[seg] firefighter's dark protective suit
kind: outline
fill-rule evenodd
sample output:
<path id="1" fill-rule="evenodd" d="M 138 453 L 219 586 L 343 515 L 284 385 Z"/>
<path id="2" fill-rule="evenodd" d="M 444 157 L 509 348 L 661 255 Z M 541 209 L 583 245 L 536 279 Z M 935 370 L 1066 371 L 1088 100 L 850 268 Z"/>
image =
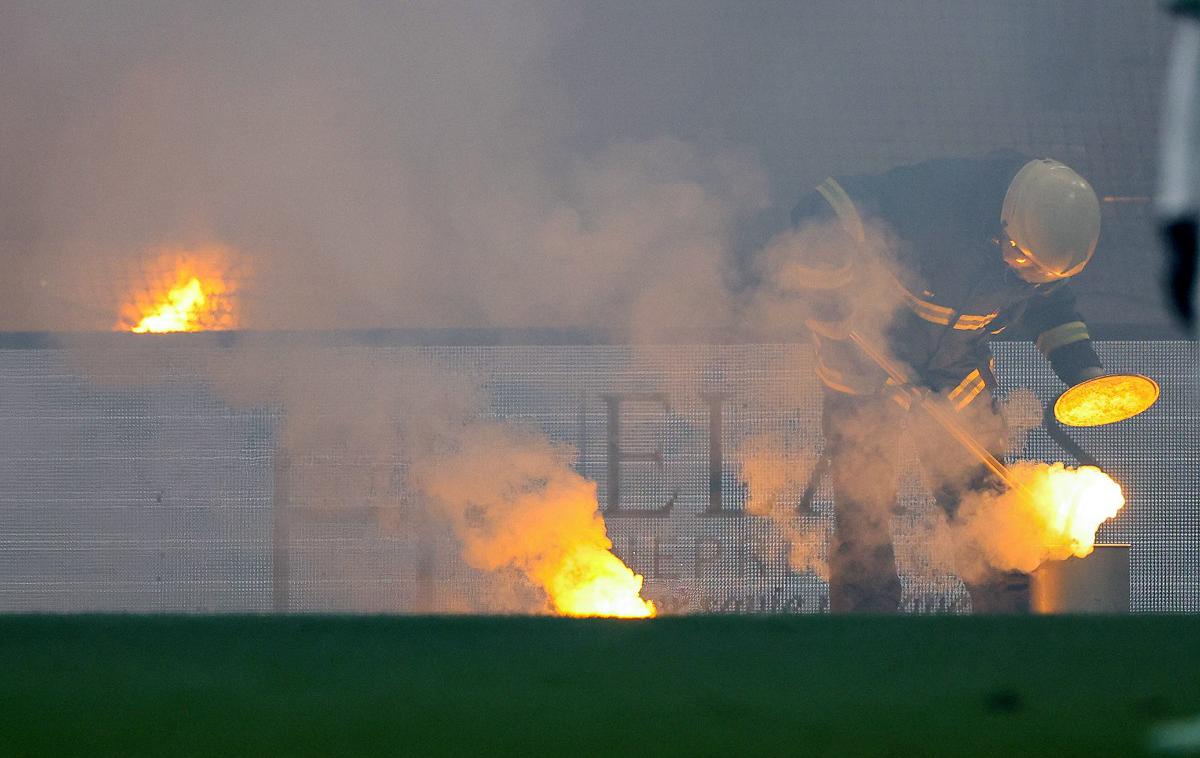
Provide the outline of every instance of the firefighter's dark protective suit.
<path id="1" fill-rule="evenodd" d="M 997 151 L 982 158 L 936 160 L 895 169 L 881 175 L 829 177 L 799 203 L 791 218 L 797 231 L 816 224 L 841 236 L 846 244 L 821 246 L 791 262 L 793 283 L 806 304 L 806 326 L 816 349 L 817 373 L 825 389 L 823 416 L 826 452 L 830 457 L 837 521 L 830 557 L 830 596 L 832 611 L 895 612 L 901 596 L 890 531 L 897 496 L 896 465 L 902 433 L 907 428 L 938 503 L 952 519 L 965 492 L 1000 486 L 984 468 L 952 444 L 940 430 L 907 411 L 888 389 L 888 377 L 848 339 L 849 329 L 872 335 L 883 349 L 907 368 L 909 382 L 942 397 L 997 458 L 1004 455 L 1008 431 L 994 403 L 994 363 L 987 340 L 1005 330 L 1029 336 L 1067 386 L 1099 373 L 1101 366 L 1066 279 L 1040 285 L 1024 281 L 1006 264 L 999 246 L 1008 242 L 999 215 L 1010 180 L 1031 159 L 1010 151 Z M 968 586 L 975 612 L 1022 612 L 1028 605 L 1028 576 L 996 573 Z M 883 256 L 865 243 L 872 230 L 881 228 L 889 241 Z M 896 303 L 883 318 L 862 303 L 886 296 Z"/>

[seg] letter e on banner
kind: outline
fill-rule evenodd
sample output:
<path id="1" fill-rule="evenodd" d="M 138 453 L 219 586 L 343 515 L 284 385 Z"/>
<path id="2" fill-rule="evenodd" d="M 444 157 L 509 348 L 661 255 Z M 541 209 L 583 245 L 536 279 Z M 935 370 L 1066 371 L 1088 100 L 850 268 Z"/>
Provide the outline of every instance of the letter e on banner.
<path id="1" fill-rule="evenodd" d="M 604 511 L 605 515 L 660 516 L 669 514 L 678 497 L 679 492 L 677 488 L 673 490 L 665 503 L 661 507 L 650 509 L 631 509 L 622 507 L 620 480 L 622 463 L 647 463 L 665 471 L 663 452 L 659 447 L 649 450 L 628 451 L 621 447 L 621 412 L 623 403 L 659 403 L 666 412 L 670 410 L 667 397 L 664 393 L 625 393 L 603 395 L 607 408 L 607 496 Z"/>

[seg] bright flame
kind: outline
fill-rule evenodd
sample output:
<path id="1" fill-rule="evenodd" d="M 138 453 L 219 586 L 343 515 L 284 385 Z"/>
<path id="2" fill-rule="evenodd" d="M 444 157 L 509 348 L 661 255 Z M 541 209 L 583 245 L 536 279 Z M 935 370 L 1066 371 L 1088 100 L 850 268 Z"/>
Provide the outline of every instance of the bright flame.
<path id="1" fill-rule="evenodd" d="M 1091 553 L 1094 547 L 1096 531 L 1103 522 L 1115 516 L 1125 503 L 1125 498 L 1118 483 L 1098 468 L 1091 466 L 1084 466 L 1077 469 L 1066 468 L 1061 462 L 1050 466 L 1035 468 L 1026 485 L 1032 495 L 1031 507 L 1036 518 L 1041 522 L 1045 537 L 1045 545 L 1051 549 L 1051 558 L 1084 557 Z"/>
<path id="2" fill-rule="evenodd" d="M 657 614 L 654 604 L 639 597 L 644 578 L 635 573 L 609 550 L 590 545 L 580 545 L 566 556 L 546 582 L 547 592 L 559 613 L 570 616 L 591 616 L 637 618 L 653 617 Z"/>
<path id="3" fill-rule="evenodd" d="M 462 428 L 452 450 L 418 457 L 408 468 L 412 484 L 448 516 L 461 543 L 465 563 L 480 570 L 498 572 L 515 569 L 545 593 L 545 609 L 561 615 L 642 618 L 656 615 L 655 604 L 639 596 L 644 581 L 614 554 L 598 504 L 596 484 L 573 471 L 564 455 L 567 450 L 531 430 L 511 424 L 480 423 Z"/>
<path id="4" fill-rule="evenodd" d="M 1061 395 L 1054 405 L 1055 416 L 1064 425 L 1080 427 L 1098 426 L 1124 420 L 1145 411 L 1157 401 L 1160 391 L 1158 384 L 1148 377 L 1135 374 L 1100 376 L 1073 386 Z"/>
<path id="5" fill-rule="evenodd" d="M 1102 523 L 1116 515 L 1126 501 L 1118 483 L 1096 467 L 1067 468 L 1063 463 L 1021 462 L 1010 467 L 1010 472 L 1023 491 L 1009 490 L 1002 493 L 987 493 L 965 500 L 956 519 L 958 533 L 956 540 L 966 551 L 958 554 L 959 572 L 966 577 L 986 568 L 1032 572 L 1045 561 L 1087 556 L 1094 548 L 1096 532 Z"/>
<path id="6" fill-rule="evenodd" d="M 208 301 L 199 279 L 193 277 L 184 285 L 172 289 L 166 294 L 165 302 L 160 305 L 155 312 L 142 318 L 131 330 L 136 333 L 159 333 L 197 330 L 196 321 L 199 311 Z"/>
<path id="7" fill-rule="evenodd" d="M 232 309 L 233 293 L 228 283 L 228 254 L 223 248 L 209 248 L 204 250 L 176 252 L 164 255 L 147 270 L 142 272 L 147 284 L 144 290 L 134 294 L 124 308 L 118 328 L 138 333 L 161 333 L 215 330 L 236 328 L 237 322 Z"/>

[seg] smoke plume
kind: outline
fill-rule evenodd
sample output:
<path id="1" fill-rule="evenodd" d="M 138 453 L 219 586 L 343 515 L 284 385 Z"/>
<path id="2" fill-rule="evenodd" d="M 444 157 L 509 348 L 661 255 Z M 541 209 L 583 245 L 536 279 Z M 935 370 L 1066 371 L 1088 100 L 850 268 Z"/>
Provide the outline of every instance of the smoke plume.
<path id="1" fill-rule="evenodd" d="M 746 511 L 754 516 L 770 520 L 775 526 L 783 540 L 789 547 L 787 558 L 789 567 L 797 572 L 814 574 L 828 580 L 828 558 L 826 548 L 829 535 L 829 523 L 817 514 L 800 509 L 804 491 L 812 479 L 817 456 L 814 450 L 796 446 L 794 441 L 774 435 L 758 435 L 740 443 L 737 450 L 737 458 L 741 479 L 748 489 Z"/>
<path id="2" fill-rule="evenodd" d="M 120 0 L 101 9 L 65 0 L 7 6 L 0 64 L 7 113 L 20 112 L 0 138 L 7 201 L 0 211 L 7 270 L 0 330 L 109 331 L 130 293 L 154 288 L 156 263 L 164 250 L 225 246 L 233 252 L 241 329 L 303 329 L 585 326 L 628 336 L 635 322 L 653 329 L 719 320 L 725 287 L 728 243 L 738 217 L 766 203 L 765 174 L 750 153 L 722 148 L 702 148 L 661 134 L 578 147 L 572 137 L 577 128 L 560 73 L 548 64 L 576 17 L 571 5 L 519 0 L 493 2 L 303 3 L 276 8 L 259 3 L 206 7 Z"/>
<path id="3" fill-rule="evenodd" d="M 443 526 L 457 546 L 454 551 L 466 565 L 485 574 L 486 597 L 448 607 L 442 597 L 449 588 L 435 587 L 428 610 L 553 613 L 577 615 L 653 615 L 653 607 L 637 598 L 642 581 L 613 555 L 598 508 L 595 485 L 572 470 L 574 450 L 552 442 L 535 428 L 488 418 L 477 383 L 409 350 L 398 356 L 359 349 L 281 349 L 260 345 L 219 355 L 207 369 L 226 399 L 252 406 L 273 405 L 284 412 L 279 445 L 295 501 L 286 507 L 316 508 L 346 515 L 369 506 L 382 534 L 395 534 L 437 544 Z M 398 477 L 402 486 L 390 488 L 389 481 Z"/>
<path id="4" fill-rule="evenodd" d="M 977 579 L 988 569 L 1031 572 L 1047 560 L 1060 560 L 1074 556 L 1083 557 L 1091 553 L 1097 528 L 1106 520 L 1115 516 L 1125 502 L 1120 486 L 1095 467 L 1067 468 L 1062 463 L 1022 462 L 1009 468 L 1021 489 L 969 493 L 961 505 L 959 514 L 949 527 L 956 554 L 955 566 L 965 580 Z"/>

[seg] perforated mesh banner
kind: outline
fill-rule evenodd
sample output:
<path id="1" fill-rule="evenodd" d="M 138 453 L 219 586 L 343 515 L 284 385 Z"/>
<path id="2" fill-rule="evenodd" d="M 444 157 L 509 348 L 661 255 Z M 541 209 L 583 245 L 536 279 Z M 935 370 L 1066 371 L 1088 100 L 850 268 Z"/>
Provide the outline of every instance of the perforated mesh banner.
<path id="1" fill-rule="evenodd" d="M 80 351 L 34 349 L 0 350 L 0 610 L 181 612 L 290 611 L 485 611 L 505 608 L 494 581 L 466 566 L 449 531 L 414 503 L 398 462 L 340 443 L 301 448 L 289 444 L 286 406 L 209 378 L 210 364 L 229 350 L 208 340 L 157 349 Z M 819 612 L 827 608 L 826 586 L 814 573 L 789 569 L 791 550 L 822 551 L 836 522 L 829 483 L 820 483 L 809 509 L 796 510 L 820 445 L 820 389 L 812 377 L 809 348 L 796 345 L 653 346 L 545 346 L 473 347 L 341 347 L 321 360 L 364 361 L 385 373 L 419 359 L 481 383 L 491 417 L 525 425 L 577 449 L 576 470 L 598 484 L 598 500 L 617 553 L 646 578 L 646 594 L 668 612 Z M 1120 515 L 1101 528 L 1100 541 L 1131 543 L 1131 603 L 1133 611 L 1200 611 L 1200 456 L 1194 351 L 1182 342 L 1099 342 L 1107 366 L 1147 373 L 1162 382 L 1163 399 L 1151 412 L 1110 427 L 1070 431 L 1073 438 L 1123 484 L 1129 503 Z M 893 522 L 908 611 L 964 608 L 962 584 L 926 556 L 923 527 L 933 506 L 910 451 L 902 452 L 901 511 Z M 1047 402 L 1062 388 L 1030 343 L 996 344 L 1001 396 L 1026 386 Z M 793 515 L 781 520 L 748 515 L 747 468 L 765 448 L 779 482 L 775 505 Z M 1074 461 L 1041 427 L 1015 438 L 1014 457 Z M 376 401 L 361 388 L 349 385 L 323 413 L 321 426 L 336 429 L 339 418 Z M 403 378 L 386 391 L 404 394 Z"/>

